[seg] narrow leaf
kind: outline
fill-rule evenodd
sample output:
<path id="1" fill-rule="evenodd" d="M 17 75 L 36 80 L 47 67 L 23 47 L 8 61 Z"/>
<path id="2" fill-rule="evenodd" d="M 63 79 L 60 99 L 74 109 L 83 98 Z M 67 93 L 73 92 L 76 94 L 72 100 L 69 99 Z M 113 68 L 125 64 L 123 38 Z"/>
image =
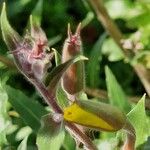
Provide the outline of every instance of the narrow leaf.
<path id="1" fill-rule="evenodd" d="M 31 14 L 32 14 L 32 16 L 34 24 L 38 25 L 39 27 L 41 24 L 42 16 L 43 4 L 43 0 L 38 0 L 36 5 Z"/>
<path id="2" fill-rule="evenodd" d="M 106 34 L 104 34 L 101 36 L 100 37 L 94 46 L 91 51 L 90 56 L 87 67 L 87 73 L 88 77 L 87 75 L 88 82 L 90 87 L 94 88 L 98 87 L 98 86 L 100 83 L 99 73 L 100 69 L 100 64 L 102 57 L 101 49 L 103 42 L 106 37 Z"/>
<path id="3" fill-rule="evenodd" d="M 145 95 L 144 95 L 134 108 L 127 114 L 127 117 L 134 127 L 136 132 L 136 147 L 140 145 L 141 144 L 142 144 L 147 141 L 148 136 L 150 135 L 149 124 L 148 119 L 146 115 L 145 108 Z"/>
<path id="4" fill-rule="evenodd" d="M 55 62 L 56 66 L 60 65 L 61 63 L 61 56 L 56 49 L 52 48 L 52 49 L 54 52 L 55 58 Z"/>
<path id="5" fill-rule="evenodd" d="M 79 61 L 86 60 L 87 60 L 87 58 L 83 56 L 80 55 L 75 57 L 74 58 L 69 60 L 66 62 L 62 64 L 61 64 L 52 70 L 52 71 L 48 77 L 48 79 L 47 83 L 49 83 L 48 88 L 51 90 L 55 91 L 56 89 L 56 87 L 60 80 L 62 76 L 69 67 L 73 64 Z"/>
<path id="6" fill-rule="evenodd" d="M 6 5 L 4 2 L 3 5 L 1 15 L 1 27 L 3 38 L 7 46 L 10 50 L 15 50 L 21 41 L 21 37 L 19 35 L 10 25 L 7 19 L 6 10 Z"/>
<path id="7" fill-rule="evenodd" d="M 117 81 L 115 77 L 111 71 L 108 67 L 105 68 L 106 80 L 107 88 L 108 92 L 108 96 L 111 104 L 112 104 L 118 107 L 123 111 L 127 113 L 128 111 L 129 113 L 130 107 L 130 106 L 128 102 L 127 98 L 124 92 L 123 91 L 123 90 Z"/>
<path id="8" fill-rule="evenodd" d="M 44 116 L 42 120 L 42 126 L 38 133 L 36 142 L 38 146 L 38 149 L 41 150 L 60 150 L 60 148 L 64 140 L 65 135 L 64 126 L 63 128 L 63 124 L 64 123 L 60 122 L 59 123 L 54 121 L 52 115 L 50 114 L 45 116 Z"/>
<path id="9" fill-rule="evenodd" d="M 64 90 L 63 90 L 61 86 L 62 85 L 58 86 L 58 88 L 56 92 L 56 96 L 58 104 L 63 108 L 67 106 L 68 106 L 69 102 L 68 104 L 68 99 L 66 94 Z"/>
<path id="10" fill-rule="evenodd" d="M 36 132 L 37 132 L 41 125 L 40 120 L 43 115 L 47 114 L 47 112 L 44 108 L 43 106 L 42 106 L 38 103 L 32 100 L 21 92 L 21 91 L 14 89 L 8 86 L 7 85 L 6 89 L 9 99 L 9 101 L 14 108 L 20 115 L 27 124 L 28 125 Z"/>
<path id="11" fill-rule="evenodd" d="M 58 86 L 58 88 L 56 92 L 56 97 L 59 105 L 63 108 L 68 105 L 68 100 L 67 96 L 65 92 L 62 88 L 61 86 L 62 85 Z M 52 49 L 54 52 L 55 58 L 55 62 L 56 66 L 60 65 L 61 63 L 61 56 L 56 49 L 52 48 Z"/>

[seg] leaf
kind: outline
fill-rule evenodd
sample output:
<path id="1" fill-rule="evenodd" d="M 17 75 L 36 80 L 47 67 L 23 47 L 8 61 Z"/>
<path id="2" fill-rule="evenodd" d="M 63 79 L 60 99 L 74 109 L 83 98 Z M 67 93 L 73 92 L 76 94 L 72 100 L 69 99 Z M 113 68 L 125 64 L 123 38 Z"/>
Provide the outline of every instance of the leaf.
<path id="1" fill-rule="evenodd" d="M 16 141 L 18 141 L 22 140 L 26 137 L 30 135 L 32 133 L 32 129 L 28 126 L 24 126 L 26 127 L 23 127 L 20 129 L 19 130 L 17 133 L 15 139 L 16 137 Z"/>
<path id="2" fill-rule="evenodd" d="M 103 103 L 89 100 L 77 100 L 77 101 L 70 105 L 64 109 L 64 118 L 67 122 L 68 121 L 75 123 L 91 128 L 98 130 L 100 130 L 112 132 L 119 130 L 124 127 L 124 126 L 126 122 L 126 116 L 117 108 L 108 104 Z"/>
<path id="3" fill-rule="evenodd" d="M 27 144 L 28 136 L 26 136 L 19 145 L 17 149 L 18 150 L 27 150 Z"/>
<path id="4" fill-rule="evenodd" d="M 59 42 L 62 38 L 62 35 L 60 34 L 58 35 L 57 35 L 49 39 L 48 40 L 48 44 L 50 48 L 52 46 Z"/>
<path id="5" fill-rule="evenodd" d="M 143 12 L 139 14 L 138 15 L 133 17 L 127 21 L 127 25 L 130 27 L 139 27 L 144 26 L 142 27 L 149 25 L 149 21 L 150 15 L 149 10 L 144 12 Z"/>
<path id="6" fill-rule="evenodd" d="M 0 16 L 1 20 L 1 27 L 3 38 L 7 46 L 10 50 L 15 50 L 21 41 L 22 40 L 18 33 L 11 27 L 7 19 L 6 10 L 6 5 L 7 4 L 3 3 L 2 11 L 1 14 L 1 18 Z"/>
<path id="7" fill-rule="evenodd" d="M 86 27 L 94 18 L 94 13 L 92 11 L 88 11 L 88 14 L 87 12 L 86 16 L 82 21 L 82 28 Z"/>
<path id="8" fill-rule="evenodd" d="M 20 115 L 27 124 L 28 125 L 36 132 L 37 132 L 41 125 L 40 120 L 43 115 L 47 114 L 47 112 L 44 108 L 43 106 L 42 106 L 38 103 L 32 100 L 21 92 L 21 91 L 15 89 L 8 86 L 7 85 L 6 89 L 9 99 L 9 101 L 14 108 Z"/>
<path id="9" fill-rule="evenodd" d="M 73 140 L 73 136 L 72 138 L 68 132 L 65 133 L 65 138 L 63 144 L 63 148 L 64 146 L 65 150 L 76 150 L 76 144 L 74 138 Z"/>
<path id="10" fill-rule="evenodd" d="M 101 49 L 102 47 L 103 42 L 106 37 L 106 34 L 104 34 L 101 36 L 100 37 L 94 46 L 91 51 L 90 56 L 87 67 L 87 71 L 88 77 L 87 75 L 88 82 L 90 87 L 95 88 L 99 86 L 100 80 L 99 76 L 100 66 L 100 62 L 102 59 Z"/>
<path id="11" fill-rule="evenodd" d="M 9 4 L 9 13 L 11 17 L 17 16 L 17 15 L 23 11 L 25 11 L 25 10 L 28 6 L 28 4 L 32 1 L 30 0 L 22 0 L 20 1 L 13 1 L 10 3 Z"/>
<path id="12" fill-rule="evenodd" d="M 1 79 L 0 80 L 0 147 L 5 144 L 7 143 L 6 134 L 7 129 L 11 123 L 10 124 L 10 119 L 8 115 L 7 110 L 8 97 L 6 91 L 4 89 L 5 79 Z M 1 78 L 1 75 L 0 77 Z"/>
<path id="13" fill-rule="evenodd" d="M 60 85 L 59 87 L 58 85 L 58 88 L 56 92 L 56 97 L 59 105 L 63 108 L 67 106 L 68 106 L 69 102 L 68 104 L 68 99 L 66 94 Z"/>
<path id="14" fill-rule="evenodd" d="M 87 60 L 87 58 L 83 56 L 80 55 L 75 57 L 74 58 L 69 60 L 66 62 L 62 64 L 61 64 L 55 68 L 51 71 L 50 76 L 49 74 L 47 81 L 48 79 L 47 83 L 49 83 L 48 88 L 50 89 L 48 90 L 55 91 L 58 84 L 62 76 L 69 67 L 73 64 L 79 61 L 83 60 Z"/>
<path id="15" fill-rule="evenodd" d="M 56 49 L 52 48 L 52 49 L 54 52 L 55 58 L 55 62 L 56 66 L 60 65 L 61 63 L 61 56 Z"/>
<path id="16" fill-rule="evenodd" d="M 59 105 L 63 108 L 68 105 L 68 99 L 66 94 L 62 88 L 61 86 L 62 85 L 58 86 L 58 88 L 56 92 L 56 97 Z M 52 49 L 54 52 L 55 58 L 55 62 L 56 66 L 60 65 L 61 63 L 61 56 L 56 49 L 52 48 Z"/>
<path id="17" fill-rule="evenodd" d="M 124 58 L 124 55 L 120 48 L 119 48 L 112 38 L 109 38 L 105 40 L 102 47 L 102 52 L 103 54 L 108 55 L 109 62 L 110 61 L 118 61 Z"/>
<path id="18" fill-rule="evenodd" d="M 136 144 L 135 142 L 136 147 L 140 145 L 141 144 L 142 144 L 147 141 L 148 136 L 150 135 L 149 124 L 148 118 L 147 118 L 145 110 L 145 94 L 141 99 L 136 105 L 127 115 L 127 117 L 131 123 L 134 127 L 136 132 Z"/>
<path id="19" fill-rule="evenodd" d="M 32 16 L 34 24 L 38 25 L 39 27 L 41 24 L 42 15 L 43 5 L 43 0 L 38 0 L 36 5 L 31 14 L 32 14 Z"/>
<path id="20" fill-rule="evenodd" d="M 111 104 L 116 106 L 121 109 L 121 110 L 125 112 L 129 112 L 130 108 L 130 106 L 128 102 L 127 98 L 123 90 L 117 81 L 115 77 L 109 68 L 106 65 L 105 69 L 106 79 L 106 83 L 108 92 L 108 96 Z"/>
<path id="21" fill-rule="evenodd" d="M 52 115 L 53 114 L 49 114 L 49 115 L 44 116 L 42 120 L 42 126 L 38 133 L 36 142 L 38 146 L 38 149 L 41 150 L 60 150 L 60 148 L 63 143 L 65 135 L 64 127 L 62 122 L 58 122 L 60 123 L 54 121 Z"/>

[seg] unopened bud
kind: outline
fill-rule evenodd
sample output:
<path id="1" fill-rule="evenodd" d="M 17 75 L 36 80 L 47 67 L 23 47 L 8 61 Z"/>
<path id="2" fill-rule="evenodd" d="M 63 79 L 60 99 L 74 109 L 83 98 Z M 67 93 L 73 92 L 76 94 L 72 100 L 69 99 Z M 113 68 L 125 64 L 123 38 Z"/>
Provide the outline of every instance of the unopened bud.
<path id="1" fill-rule="evenodd" d="M 67 121 L 73 122 L 84 126 L 98 130 L 102 130 L 111 132 L 119 130 L 123 128 L 126 122 L 126 116 L 119 110 L 115 107 L 108 104 L 98 102 L 87 100 L 78 100 L 72 104 L 64 109 L 64 119 Z"/>
<path id="2" fill-rule="evenodd" d="M 42 29 L 38 26 L 32 24 L 31 27 L 31 33 L 23 38 L 11 27 L 7 19 L 5 2 L 3 5 L 1 16 L 1 27 L 4 40 L 7 46 L 13 55 L 17 66 L 20 70 L 22 72 L 29 78 L 35 78 L 39 80 L 42 80 L 51 64 L 50 61 L 52 58 L 53 54 L 51 53 L 46 53 L 47 45 L 47 39 L 45 34 Z"/>
<path id="3" fill-rule="evenodd" d="M 83 90 L 84 89 L 85 79 L 84 66 L 84 62 L 82 61 L 78 62 L 76 62 L 76 63 L 70 66 L 63 76 L 62 83 L 64 90 L 68 93 L 72 95 L 73 95 Z M 65 41 L 62 53 L 62 63 L 63 63 L 69 60 L 78 55 L 81 55 L 83 53 L 82 50 L 82 44 L 80 34 L 81 27 L 81 23 L 80 23 L 77 28 L 75 34 L 73 35 L 70 28 L 70 24 L 68 24 L 68 36 L 66 40 Z"/>

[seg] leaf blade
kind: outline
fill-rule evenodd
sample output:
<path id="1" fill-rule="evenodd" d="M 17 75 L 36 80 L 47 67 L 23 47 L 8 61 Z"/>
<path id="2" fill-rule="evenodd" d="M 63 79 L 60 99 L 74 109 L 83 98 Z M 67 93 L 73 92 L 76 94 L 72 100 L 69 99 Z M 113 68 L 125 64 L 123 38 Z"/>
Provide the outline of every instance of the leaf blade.
<path id="1" fill-rule="evenodd" d="M 9 101 L 14 108 L 20 115 L 27 124 L 36 132 L 37 132 L 41 125 L 40 121 L 41 117 L 47 113 L 47 112 L 40 104 L 35 102 L 36 101 L 29 101 L 29 98 L 20 91 L 12 88 L 8 86 L 7 85 L 6 89 L 9 99 Z"/>
<path id="2" fill-rule="evenodd" d="M 127 100 L 127 98 L 123 90 L 116 79 L 111 70 L 106 66 L 105 69 L 106 79 L 106 83 L 108 92 L 108 96 L 111 104 L 112 104 L 119 107 L 122 111 L 127 112 L 129 112 L 130 108 L 130 106 Z"/>
<path id="3" fill-rule="evenodd" d="M 145 94 L 141 99 L 136 105 L 127 115 L 127 117 L 134 127 L 136 132 L 136 144 L 135 142 L 136 147 L 142 144 L 147 141 L 147 139 L 150 133 L 150 131 L 147 127 L 149 126 L 149 123 L 146 115 L 145 108 Z"/>
<path id="4" fill-rule="evenodd" d="M 64 128 L 63 127 L 63 123 L 61 122 L 57 123 L 56 121 L 55 123 L 52 117 L 52 114 L 47 114 L 49 115 L 44 116 L 42 120 L 42 123 L 43 125 L 39 131 L 37 137 L 36 142 L 38 146 L 38 149 L 41 150 L 60 150 L 60 148 L 64 140 L 65 134 Z"/>

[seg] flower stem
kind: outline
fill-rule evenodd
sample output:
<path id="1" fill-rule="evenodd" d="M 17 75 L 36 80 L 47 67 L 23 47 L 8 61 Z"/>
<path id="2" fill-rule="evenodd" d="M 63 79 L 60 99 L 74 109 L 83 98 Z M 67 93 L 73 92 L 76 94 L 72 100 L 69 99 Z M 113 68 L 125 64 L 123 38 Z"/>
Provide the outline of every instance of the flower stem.
<path id="1" fill-rule="evenodd" d="M 136 136 L 134 127 L 131 125 L 131 123 L 127 121 L 126 125 L 124 127 L 125 132 L 126 130 L 127 135 L 126 140 L 123 146 L 123 149 L 121 150 L 134 150 L 135 148 L 135 146 Z"/>
<path id="2" fill-rule="evenodd" d="M 74 136 L 76 136 L 74 137 L 78 139 L 77 140 L 83 143 L 85 147 L 83 147 L 87 150 L 97 150 L 96 146 L 94 145 L 88 136 L 84 133 L 75 125 L 71 123 L 67 122 L 66 123 L 66 129 Z"/>
<path id="3" fill-rule="evenodd" d="M 54 112 L 63 114 L 63 112 L 61 108 L 59 106 L 56 101 L 55 94 L 49 92 L 46 88 L 44 84 L 35 79 L 30 80 L 29 78 L 30 81 L 36 88 L 42 96 L 43 98 L 49 106 L 51 106 Z M 97 150 L 96 146 L 92 143 L 91 139 L 85 134 L 75 125 L 71 123 L 67 122 L 66 123 L 65 125 L 67 130 L 73 135 L 74 135 L 75 138 L 79 140 L 78 141 L 82 142 L 87 149 L 88 150 Z"/>

